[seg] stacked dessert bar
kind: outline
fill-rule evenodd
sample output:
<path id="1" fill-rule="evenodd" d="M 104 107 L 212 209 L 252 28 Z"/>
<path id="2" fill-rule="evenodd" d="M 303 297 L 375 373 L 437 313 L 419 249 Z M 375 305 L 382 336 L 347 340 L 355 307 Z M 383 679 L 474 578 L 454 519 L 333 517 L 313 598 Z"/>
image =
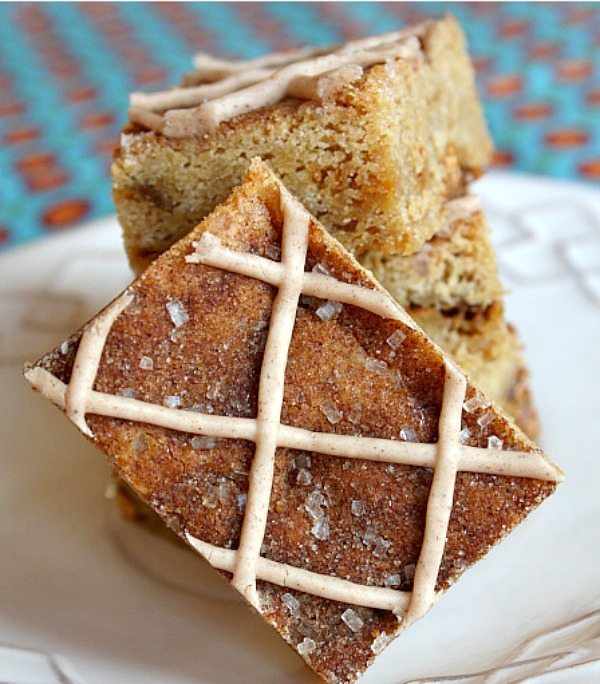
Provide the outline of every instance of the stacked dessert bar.
<path id="1" fill-rule="evenodd" d="M 561 471 L 485 397 L 358 262 L 295 200 L 263 162 L 253 162 L 243 183 L 195 229 L 153 262 L 143 274 L 83 329 L 25 371 L 29 382 L 66 413 L 83 434 L 103 451 L 128 485 L 186 542 L 213 565 L 322 678 L 329 682 L 354 682 L 393 638 L 425 613 L 455 580 L 555 490 Z"/>
<path id="2" fill-rule="evenodd" d="M 138 273 L 207 215 L 239 183 L 252 157 L 260 156 L 330 232 L 366 266 L 418 322 L 497 403 L 510 413 L 529 435 L 536 434 L 537 424 L 527 384 L 527 373 L 516 332 L 505 322 L 501 287 L 486 222 L 476 197 L 469 194 L 469 181 L 479 176 L 490 159 L 492 148 L 475 89 L 473 72 L 460 28 L 451 17 L 405 30 L 356 41 L 327 50 L 302 50 L 274 54 L 244 62 L 228 62 L 198 54 L 195 70 L 185 77 L 183 85 L 165 92 L 131 95 L 130 118 L 113 166 L 114 196 L 130 262 Z"/>
<path id="3" fill-rule="evenodd" d="M 563 474 L 502 410 L 510 411 L 531 433 L 534 429 L 516 336 L 503 319 L 502 295 L 484 216 L 467 186 L 489 159 L 490 148 L 460 30 L 451 18 L 325 50 L 276 54 L 248 62 L 225 62 L 202 55 L 182 86 L 167 92 L 133 96 L 130 117 L 114 166 L 114 194 L 131 263 L 140 276 L 93 320 L 26 370 L 27 380 L 68 415 L 81 432 L 104 452 L 128 488 L 182 540 L 211 563 L 326 682 L 354 682 L 393 638 L 425 613 L 448 587 L 552 493 Z"/>
<path id="4" fill-rule="evenodd" d="M 514 327 L 506 322 L 504 315 L 503 291 L 499 278 L 489 231 L 477 197 L 470 195 L 446 203 L 447 216 L 446 225 L 415 254 L 408 256 L 373 251 L 363 257 L 363 263 L 407 310 L 419 324 L 479 385 L 493 400 L 511 415 L 528 435 L 535 437 L 538 431 L 537 414 L 533 406 L 521 345 Z"/>

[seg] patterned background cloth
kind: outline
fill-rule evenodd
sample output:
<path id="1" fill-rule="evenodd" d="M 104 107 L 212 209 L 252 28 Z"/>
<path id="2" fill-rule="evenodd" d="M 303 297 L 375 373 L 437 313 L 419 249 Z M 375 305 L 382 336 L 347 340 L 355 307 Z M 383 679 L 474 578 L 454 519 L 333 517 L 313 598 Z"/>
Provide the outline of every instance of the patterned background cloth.
<path id="1" fill-rule="evenodd" d="M 126 110 L 129 91 L 159 89 L 175 83 L 190 66 L 191 57 L 198 49 L 222 56 L 246 58 L 303 44 L 321 45 L 391 29 L 451 10 L 459 18 L 468 36 L 488 120 L 497 146 L 496 164 L 528 172 L 600 183 L 600 3 L 363 3 L 0 3 L 0 249 L 16 245 L 115 211 L 110 198 L 109 166 Z"/>

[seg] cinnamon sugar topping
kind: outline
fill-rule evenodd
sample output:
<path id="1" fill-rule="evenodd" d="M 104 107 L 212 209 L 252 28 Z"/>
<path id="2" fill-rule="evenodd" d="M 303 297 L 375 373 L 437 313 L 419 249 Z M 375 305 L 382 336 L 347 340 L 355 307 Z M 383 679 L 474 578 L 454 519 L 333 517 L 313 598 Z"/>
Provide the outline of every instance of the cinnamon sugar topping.
<path id="1" fill-rule="evenodd" d="M 393 611 L 405 625 L 421 617 L 437 598 L 435 587 L 445 546 L 457 472 L 461 470 L 560 481 L 562 473 L 539 452 L 502 451 L 502 441 L 489 438 L 489 449 L 465 446 L 461 420 L 467 384 L 464 376 L 447 360 L 437 444 L 315 432 L 280 424 L 286 363 L 301 293 L 360 307 L 394 322 L 404 336 L 414 324 L 383 290 L 344 283 L 325 273 L 304 271 L 308 244 L 309 215 L 282 187 L 281 205 L 284 218 L 281 262 L 226 249 L 215 236 L 205 233 L 195 245 L 196 251 L 185 258 L 191 263 L 204 264 L 267 282 L 279 289 L 272 310 L 259 384 L 258 413 L 256 419 L 213 415 L 190 409 L 158 406 L 135 399 L 92 390 L 102 352 L 113 322 L 133 298 L 127 291 L 84 329 L 70 382 L 66 385 L 40 366 L 25 373 L 30 382 L 64 410 L 85 434 L 94 438 L 85 421 L 86 412 L 152 424 L 198 436 L 192 448 L 209 448 L 209 438 L 238 438 L 252 441 L 257 445 L 248 480 L 248 490 L 240 542 L 237 550 L 214 546 L 186 533 L 186 541 L 218 569 L 233 573 L 232 583 L 254 606 L 259 607 L 256 583 L 258 579 L 344 603 Z M 274 472 L 275 448 L 284 447 L 331 456 L 434 468 L 422 548 L 414 573 L 412 593 L 399 590 L 400 580 L 396 576 L 384 586 L 368 586 L 271 560 L 261 556 Z M 333 520 L 327 497 L 317 488 L 308 495 L 306 506 L 312 520 L 310 533 L 319 541 L 328 538 Z M 237 494 L 231 482 L 213 485 L 204 492 L 203 506 L 210 508 Z M 374 534 L 365 543 L 376 557 L 394 554 L 390 542 Z M 352 631 L 360 630 L 362 620 L 356 611 L 348 608 L 341 618 Z M 352 515 L 361 517 L 366 511 L 360 501 L 352 501 Z M 373 643 L 373 653 L 383 649 L 387 639 L 382 633 Z M 290 611 L 297 605 L 288 592 L 284 599 Z M 308 641 L 301 650 L 307 655 L 313 647 Z M 408 565 L 403 570 L 408 582 Z M 307 469 L 309 461 L 298 464 Z"/>

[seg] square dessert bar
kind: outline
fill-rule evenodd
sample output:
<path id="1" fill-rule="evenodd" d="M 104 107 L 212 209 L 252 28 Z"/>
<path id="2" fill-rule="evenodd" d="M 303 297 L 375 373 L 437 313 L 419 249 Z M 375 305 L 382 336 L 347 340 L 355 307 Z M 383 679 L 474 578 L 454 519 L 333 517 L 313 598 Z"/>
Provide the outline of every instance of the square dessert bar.
<path id="1" fill-rule="evenodd" d="M 201 55 L 196 58 L 197 70 L 185 78 L 183 86 L 159 93 L 134 93 L 131 97 L 130 122 L 125 128 L 112 166 L 114 196 L 130 262 L 137 272 L 202 220 L 240 181 L 252 156 L 265 158 L 287 186 L 344 246 L 359 256 L 370 249 L 413 254 L 440 228 L 440 217 L 447 199 L 463 194 L 465 183 L 489 162 L 492 149 L 474 86 L 474 77 L 461 30 L 454 18 L 448 17 L 408 29 L 356 41 L 325 50 L 278 53 L 245 62 L 228 62 Z"/>
<path id="2" fill-rule="evenodd" d="M 353 682 L 397 634 L 425 613 L 449 586 L 555 489 L 562 473 L 425 335 L 365 269 L 296 201 L 264 164 L 254 161 L 242 185 L 186 237 L 157 259 L 126 291 L 73 337 L 25 371 L 28 380 L 60 408 L 108 457 L 127 484 L 162 517 L 165 523 L 224 575 L 256 611 L 295 649 L 315 672 L 328 682 Z"/>

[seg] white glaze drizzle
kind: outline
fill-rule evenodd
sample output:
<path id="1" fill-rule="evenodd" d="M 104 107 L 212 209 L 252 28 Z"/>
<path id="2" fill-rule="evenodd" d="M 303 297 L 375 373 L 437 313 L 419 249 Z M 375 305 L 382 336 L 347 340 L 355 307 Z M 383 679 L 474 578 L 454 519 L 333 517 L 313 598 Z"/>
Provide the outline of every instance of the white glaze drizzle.
<path id="1" fill-rule="evenodd" d="M 67 388 L 65 396 L 65 412 L 72 422 L 87 436 L 94 437 L 85 420 L 85 415 L 87 408 L 87 399 L 94 383 L 107 336 L 114 322 L 118 316 L 132 300 L 131 294 L 126 291 L 107 308 L 102 314 L 91 321 L 84 327 L 83 332 L 74 362 L 71 381 Z"/>
<path id="2" fill-rule="evenodd" d="M 410 600 L 410 593 L 388 588 L 362 585 L 333 576 L 325 575 L 282 563 L 259 557 L 256 566 L 257 578 L 288 588 L 294 589 L 332 600 L 356 604 L 357 592 L 360 592 L 360 604 L 367 607 L 390 610 L 407 608 Z M 232 572 L 235 565 L 237 551 L 215 546 L 202 541 L 186 532 L 186 539 L 190 545 L 217 569 Z"/>
<path id="3" fill-rule="evenodd" d="M 297 76 L 290 83 L 287 88 L 286 94 L 292 97 L 300 99 L 317 101 L 325 103 L 346 86 L 361 79 L 364 73 L 363 66 L 358 64 L 346 64 L 335 69 L 321 73 L 317 76 Z"/>
<path id="4" fill-rule="evenodd" d="M 346 85 L 359 79 L 364 68 L 396 59 L 420 59 L 422 54 L 417 34 L 425 29 L 418 28 L 408 32 L 400 31 L 350 42 L 340 48 L 329 50 L 300 50 L 288 53 L 279 53 L 244 62 L 229 62 L 212 59 L 204 55 L 198 60 L 204 71 L 196 77 L 200 84 L 151 93 L 131 93 L 129 119 L 172 138 L 205 134 L 227 120 L 259 108 L 276 104 L 287 96 L 324 101 Z"/>
<path id="5" fill-rule="evenodd" d="M 302 294 L 334 300 L 362 308 L 382 317 L 401 321 L 407 326 L 414 329 L 416 325 L 404 310 L 399 308 L 394 300 L 384 291 L 351 284 L 340 281 L 333 277 L 313 272 L 303 273 Z M 263 281 L 277 287 L 288 277 L 282 264 L 254 254 L 242 254 L 223 246 L 218 238 L 206 231 L 198 242 L 194 242 L 195 252 L 185 257 L 188 263 L 199 263 L 233 271 L 240 274 Z"/>
<path id="6" fill-rule="evenodd" d="M 446 367 L 443 398 L 438 427 L 438 451 L 427 506 L 424 536 L 421 550 L 415 571 L 412 594 L 408 610 L 405 617 L 405 625 L 412 623 L 427 612 L 435 601 L 435 587 L 445 545 L 449 521 L 453 506 L 453 499 L 459 456 L 459 435 L 461 428 L 462 407 L 467 387 L 465 376 L 458 372 L 451 363 L 447 362 Z"/>
<path id="7" fill-rule="evenodd" d="M 35 367 L 26 372 L 27 379 L 54 402 L 68 409 L 70 417 L 88 436 L 92 436 L 85 422 L 86 412 L 151 423 L 186 432 L 252 440 L 258 444 L 250 475 L 250 487 L 240 546 L 237 551 L 224 550 L 187 535 L 188 541 L 198 549 L 203 549 L 217 567 L 235 572 L 233 582 L 252 604 L 258 606 L 255 584 L 258 578 L 348 603 L 374 606 L 380 600 L 400 618 L 408 606 L 406 623 L 412 622 L 426 612 L 436 597 L 435 589 L 451 511 L 455 477 L 458 470 L 471 468 L 475 471 L 561 481 L 562 473 L 540 453 L 477 449 L 460 444 L 459 435 L 467 379 L 447 360 L 442 409 L 440 414 L 438 444 L 403 443 L 389 440 L 319 433 L 283 425 L 279 421 L 283 396 L 283 380 L 299 295 L 307 288 L 330 300 L 340 293 L 351 303 L 404 322 L 405 315 L 384 291 L 341 283 L 333 278 L 304 271 L 310 216 L 282 188 L 282 200 L 285 218 L 283 232 L 283 265 L 248 254 L 249 266 L 243 266 L 234 250 L 226 250 L 214 236 L 204 237 L 187 260 L 214 265 L 274 284 L 280 289 L 274 304 L 259 391 L 259 415 L 256 420 L 199 414 L 191 411 L 176 410 L 94 391 L 92 387 L 104 345 L 114 321 L 132 299 L 128 290 L 85 328 L 69 385 L 65 385 L 43 368 Z M 434 474 L 427 511 L 426 529 L 411 596 L 393 589 L 374 588 L 284 565 L 260 557 L 272 484 L 274 451 L 277 446 L 305 449 L 331 455 L 434 467 Z"/>
<path id="8" fill-rule="evenodd" d="M 220 438 L 254 441 L 256 436 L 256 420 L 251 418 L 221 416 L 182 409 L 172 409 L 131 398 L 91 391 L 86 401 L 87 413 L 146 423 L 177 431 Z M 435 467 L 438 446 L 434 444 L 316 432 L 296 427 L 280 425 L 276 446 L 314 452 L 330 456 L 419 467 Z M 505 451 L 470 446 L 459 444 L 458 471 L 528 478 L 560 482 L 563 478 L 561 471 L 538 452 Z M 34 367 L 25 373 L 28 381 L 58 407 L 64 410 L 66 385 L 44 368 Z"/>
<path id="9" fill-rule="evenodd" d="M 192 109 L 173 108 L 166 111 L 164 117 L 163 133 L 169 137 L 180 137 L 190 135 L 203 135 L 215 128 L 222 122 L 260 108 L 274 105 L 286 97 L 296 78 L 318 77 L 350 64 L 356 64 L 365 67 L 403 56 L 402 46 L 395 46 L 378 51 L 370 50 L 324 55 L 308 61 L 295 63 L 284 67 L 265 78 L 250 86 L 241 87 L 235 81 L 243 78 L 243 73 L 231 77 L 231 91 L 216 98 L 202 103 Z"/>
<path id="10" fill-rule="evenodd" d="M 136 105 L 132 105 L 128 111 L 128 115 L 130 120 L 157 132 L 162 132 L 164 124 L 164 120 L 162 116 L 146 108 Z"/>
<path id="11" fill-rule="evenodd" d="M 283 213 L 282 244 L 282 258 L 281 265 L 286 275 L 273 302 L 269 330 L 265 346 L 258 391 L 258 409 L 256 421 L 256 449 L 249 476 L 246 511 L 235 561 L 232 584 L 250 603 L 259 609 L 259 600 L 256 591 L 257 564 L 266 528 L 274 472 L 275 454 L 281 411 L 283 403 L 286 364 L 294 327 L 298 302 L 302 289 L 302 284 L 307 251 L 310 215 L 281 187 L 281 208 Z"/>
<path id="12" fill-rule="evenodd" d="M 275 70 L 264 69 L 253 69 L 229 76 L 217 82 L 184 88 L 173 88 L 166 91 L 151 93 L 131 93 L 130 98 L 130 106 L 135 106 L 154 112 L 165 110 L 175 107 L 197 106 L 199 103 L 220 97 L 236 90 L 256 83 L 272 75 Z"/>
<path id="13" fill-rule="evenodd" d="M 297 49 L 270 53 L 256 58 L 245 60 L 227 60 L 216 58 L 206 53 L 197 53 L 193 58 L 193 63 L 198 72 L 198 77 L 207 80 L 213 81 L 223 79 L 232 75 L 254 69 L 274 67 L 280 67 L 294 62 L 330 52 L 336 48 L 328 47 L 322 49 L 307 47 Z"/>
<path id="14" fill-rule="evenodd" d="M 247 60 L 224 60 L 202 52 L 196 54 L 193 59 L 194 66 L 199 70 L 198 76 L 208 80 L 217 80 L 250 69 L 268 67 L 284 66 L 294 62 L 334 52 L 349 51 L 360 49 L 367 49 L 400 41 L 408 38 L 422 36 L 430 25 L 432 21 L 425 21 L 415 26 L 386 33 L 353 40 L 343 44 L 315 48 L 307 47 L 270 53 L 259 57 Z"/>

